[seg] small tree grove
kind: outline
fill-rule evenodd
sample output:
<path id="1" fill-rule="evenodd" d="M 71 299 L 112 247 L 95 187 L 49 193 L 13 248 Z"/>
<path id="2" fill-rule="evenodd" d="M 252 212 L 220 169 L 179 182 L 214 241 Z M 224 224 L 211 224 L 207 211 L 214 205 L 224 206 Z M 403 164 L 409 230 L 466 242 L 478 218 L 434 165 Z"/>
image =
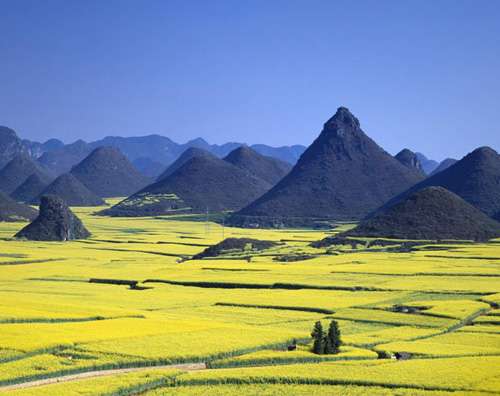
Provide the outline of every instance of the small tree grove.
<path id="1" fill-rule="evenodd" d="M 313 346 L 312 351 L 316 354 L 335 354 L 339 352 L 341 341 L 340 328 L 339 330 L 338 324 L 335 320 L 331 320 L 328 331 L 325 335 L 321 322 L 317 321 L 314 326 L 311 335 L 313 339 Z"/>

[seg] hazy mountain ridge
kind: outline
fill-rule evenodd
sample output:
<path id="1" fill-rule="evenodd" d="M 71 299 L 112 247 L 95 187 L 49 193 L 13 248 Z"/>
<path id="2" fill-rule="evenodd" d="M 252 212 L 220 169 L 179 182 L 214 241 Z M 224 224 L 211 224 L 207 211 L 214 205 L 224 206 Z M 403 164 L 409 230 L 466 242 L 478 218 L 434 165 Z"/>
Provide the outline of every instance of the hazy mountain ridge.
<path id="1" fill-rule="evenodd" d="M 80 162 L 96 148 L 105 146 L 117 148 L 147 176 L 156 177 L 178 158 L 185 150 L 191 147 L 203 149 L 221 158 L 226 156 L 235 149 L 247 143 L 231 142 L 220 144 L 211 144 L 202 138 L 193 139 L 185 143 L 178 143 L 165 136 L 155 134 L 132 137 L 108 136 L 96 141 L 87 142 L 80 139 L 67 145 L 57 139 L 50 139 L 43 143 L 20 138 L 13 129 L 0 126 L 0 169 L 17 155 L 25 154 L 35 159 L 58 175 L 69 172 L 71 168 Z M 302 145 L 283 146 L 275 147 L 263 144 L 254 144 L 249 146 L 261 154 L 279 159 L 294 165 L 306 147 Z"/>

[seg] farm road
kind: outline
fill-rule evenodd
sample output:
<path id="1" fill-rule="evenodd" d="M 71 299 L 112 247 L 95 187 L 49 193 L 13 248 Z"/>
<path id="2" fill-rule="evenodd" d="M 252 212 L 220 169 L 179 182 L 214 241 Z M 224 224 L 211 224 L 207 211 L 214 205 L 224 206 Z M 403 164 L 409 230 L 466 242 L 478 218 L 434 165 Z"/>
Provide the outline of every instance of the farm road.
<path id="1" fill-rule="evenodd" d="M 156 366 L 115 369 L 92 371 L 49 378 L 31 381 L 5 386 L 0 386 L 0 392 L 10 391 L 12 390 L 28 388 L 46 385 L 92 378 L 108 376 L 126 373 L 142 371 L 146 370 L 165 369 L 169 368 L 190 371 L 201 370 L 206 369 L 206 363 L 189 363 L 187 364 L 180 364 Z"/>

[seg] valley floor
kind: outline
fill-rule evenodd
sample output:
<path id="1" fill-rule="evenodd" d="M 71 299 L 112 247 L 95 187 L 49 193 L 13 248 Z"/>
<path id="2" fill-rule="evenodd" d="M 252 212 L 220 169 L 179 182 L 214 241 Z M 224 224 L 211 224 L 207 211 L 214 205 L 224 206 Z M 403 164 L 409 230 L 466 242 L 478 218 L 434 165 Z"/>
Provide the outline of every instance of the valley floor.
<path id="1" fill-rule="evenodd" d="M 181 218 L 108 218 L 93 215 L 95 208 L 74 209 L 93 235 L 89 240 L 60 243 L 18 241 L 10 239 L 23 223 L 0 223 L 0 393 L 11 395 L 232 395 L 307 395 L 311 394 L 346 395 L 499 395 L 500 389 L 500 239 L 486 244 L 452 243 L 416 246 L 411 252 L 388 251 L 382 247 L 350 246 L 311 248 L 308 244 L 334 232 L 298 230 L 253 230 L 222 227 L 214 223 L 196 222 Z M 281 244 L 261 252 L 228 253 L 214 259 L 190 260 L 193 255 L 229 236 L 277 241 Z M 332 318 L 338 321 L 344 343 L 338 355 L 316 355 L 310 352 L 310 333 L 315 321 L 322 320 L 325 327 Z M 118 281 L 138 282 L 136 287 L 110 283 Z M 293 339 L 299 343 L 296 351 L 286 351 Z M 404 352 L 405 361 L 391 358 Z M 93 278 L 107 283 L 92 283 Z"/>

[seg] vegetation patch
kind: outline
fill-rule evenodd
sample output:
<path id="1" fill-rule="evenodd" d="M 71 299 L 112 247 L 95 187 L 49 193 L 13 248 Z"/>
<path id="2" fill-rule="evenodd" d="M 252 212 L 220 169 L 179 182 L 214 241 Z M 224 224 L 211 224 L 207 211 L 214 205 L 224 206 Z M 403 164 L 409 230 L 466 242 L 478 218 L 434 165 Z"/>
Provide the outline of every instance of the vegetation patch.
<path id="1" fill-rule="evenodd" d="M 333 314 L 334 311 L 326 309 L 317 308 L 311 307 L 289 306 L 269 305 L 247 304 L 227 303 L 219 302 L 214 305 L 218 306 L 222 306 L 250 308 L 271 309 L 283 310 L 296 311 L 310 312 L 326 314 Z"/>
<path id="2" fill-rule="evenodd" d="M 137 290 L 142 290 L 146 289 L 145 287 L 141 286 L 138 285 L 139 281 L 132 280 L 114 279 L 107 279 L 91 278 L 90 280 L 89 278 L 89 283 L 111 284 L 112 285 L 124 285 L 129 286 L 130 289 Z"/>
<path id="3" fill-rule="evenodd" d="M 278 245 L 278 242 L 246 238 L 226 238 L 225 240 L 215 245 L 209 247 L 202 252 L 192 257 L 192 259 L 199 259 L 223 256 L 224 255 L 237 253 L 250 255 L 253 253 L 271 248 Z"/>

